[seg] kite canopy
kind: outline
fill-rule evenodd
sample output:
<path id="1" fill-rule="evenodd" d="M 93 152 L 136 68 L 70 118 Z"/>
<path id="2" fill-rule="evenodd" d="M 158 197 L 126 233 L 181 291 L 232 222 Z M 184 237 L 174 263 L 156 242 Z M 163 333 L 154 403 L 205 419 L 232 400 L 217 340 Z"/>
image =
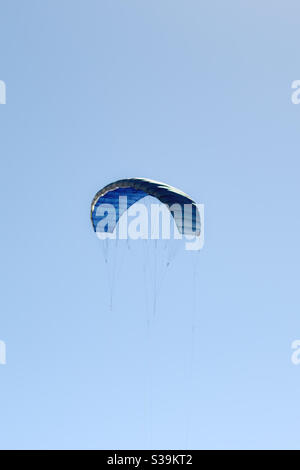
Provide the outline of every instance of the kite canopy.
<path id="1" fill-rule="evenodd" d="M 98 222 L 103 218 L 103 214 L 99 217 L 99 210 L 100 206 L 109 204 L 114 207 L 116 216 L 112 224 L 109 224 L 105 231 L 112 232 L 114 229 L 124 211 L 125 211 L 136 202 L 145 197 L 151 196 L 156 198 L 168 207 L 176 223 L 179 233 L 187 235 L 200 235 L 200 215 L 196 203 L 188 195 L 177 189 L 167 184 L 144 178 L 130 178 L 116 181 L 106 186 L 96 193 L 91 205 L 91 220 L 95 231 L 98 231 L 97 226 Z M 119 208 L 120 196 L 126 196 L 127 206 Z"/>

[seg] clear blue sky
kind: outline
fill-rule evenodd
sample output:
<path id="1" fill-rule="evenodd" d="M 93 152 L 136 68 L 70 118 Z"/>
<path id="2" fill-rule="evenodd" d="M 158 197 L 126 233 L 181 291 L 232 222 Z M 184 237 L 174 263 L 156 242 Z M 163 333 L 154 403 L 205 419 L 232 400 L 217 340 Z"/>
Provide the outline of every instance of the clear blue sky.
<path id="1" fill-rule="evenodd" d="M 0 279 L 0 337 L 7 345 L 7 365 L 0 365 L 0 448 L 300 448 L 300 368 L 291 363 L 291 341 L 300 338 L 299 265 L 300 260 L 299 175 L 300 106 L 291 104 L 291 82 L 300 78 L 299 43 L 299 1 L 262 1 L 96 0 L 2 0 L 0 4 L 0 78 L 7 84 L 7 105 L 0 105 L 0 208 L 1 212 Z M 130 261 L 123 269 L 113 311 L 109 312 L 107 288 L 100 246 L 89 221 L 90 202 L 97 190 L 114 179 L 133 176 L 149 177 L 177 186 L 205 205 L 205 247 L 198 256 L 197 294 L 198 304 L 195 313 L 191 288 L 191 255 L 177 257 L 159 301 L 152 341 L 151 359 L 153 371 L 152 430 L 150 434 L 147 383 L 148 378 L 143 281 Z M 190 331 L 192 311 L 195 315 L 193 372 L 187 379 L 190 362 Z"/>

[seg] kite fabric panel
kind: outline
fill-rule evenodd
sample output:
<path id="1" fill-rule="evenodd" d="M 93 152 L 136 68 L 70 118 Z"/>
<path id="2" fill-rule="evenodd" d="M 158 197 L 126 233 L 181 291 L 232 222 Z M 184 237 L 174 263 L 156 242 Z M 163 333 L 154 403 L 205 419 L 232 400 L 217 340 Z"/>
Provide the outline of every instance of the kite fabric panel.
<path id="1" fill-rule="evenodd" d="M 130 178 L 116 181 L 106 186 L 96 193 L 91 205 L 91 220 L 95 232 L 100 230 L 96 227 L 105 214 L 98 215 L 102 208 L 105 212 L 105 206 L 108 204 L 114 207 L 115 211 L 114 217 L 108 223 L 105 228 L 101 228 L 102 231 L 113 232 L 122 214 L 131 206 L 136 202 L 147 196 L 151 196 L 156 198 L 168 207 L 176 223 L 179 233 L 187 235 L 200 235 L 200 216 L 198 208 L 195 202 L 188 195 L 177 189 L 167 184 L 144 178 Z M 127 200 L 127 207 L 119 207 L 120 197 L 126 196 Z"/>

